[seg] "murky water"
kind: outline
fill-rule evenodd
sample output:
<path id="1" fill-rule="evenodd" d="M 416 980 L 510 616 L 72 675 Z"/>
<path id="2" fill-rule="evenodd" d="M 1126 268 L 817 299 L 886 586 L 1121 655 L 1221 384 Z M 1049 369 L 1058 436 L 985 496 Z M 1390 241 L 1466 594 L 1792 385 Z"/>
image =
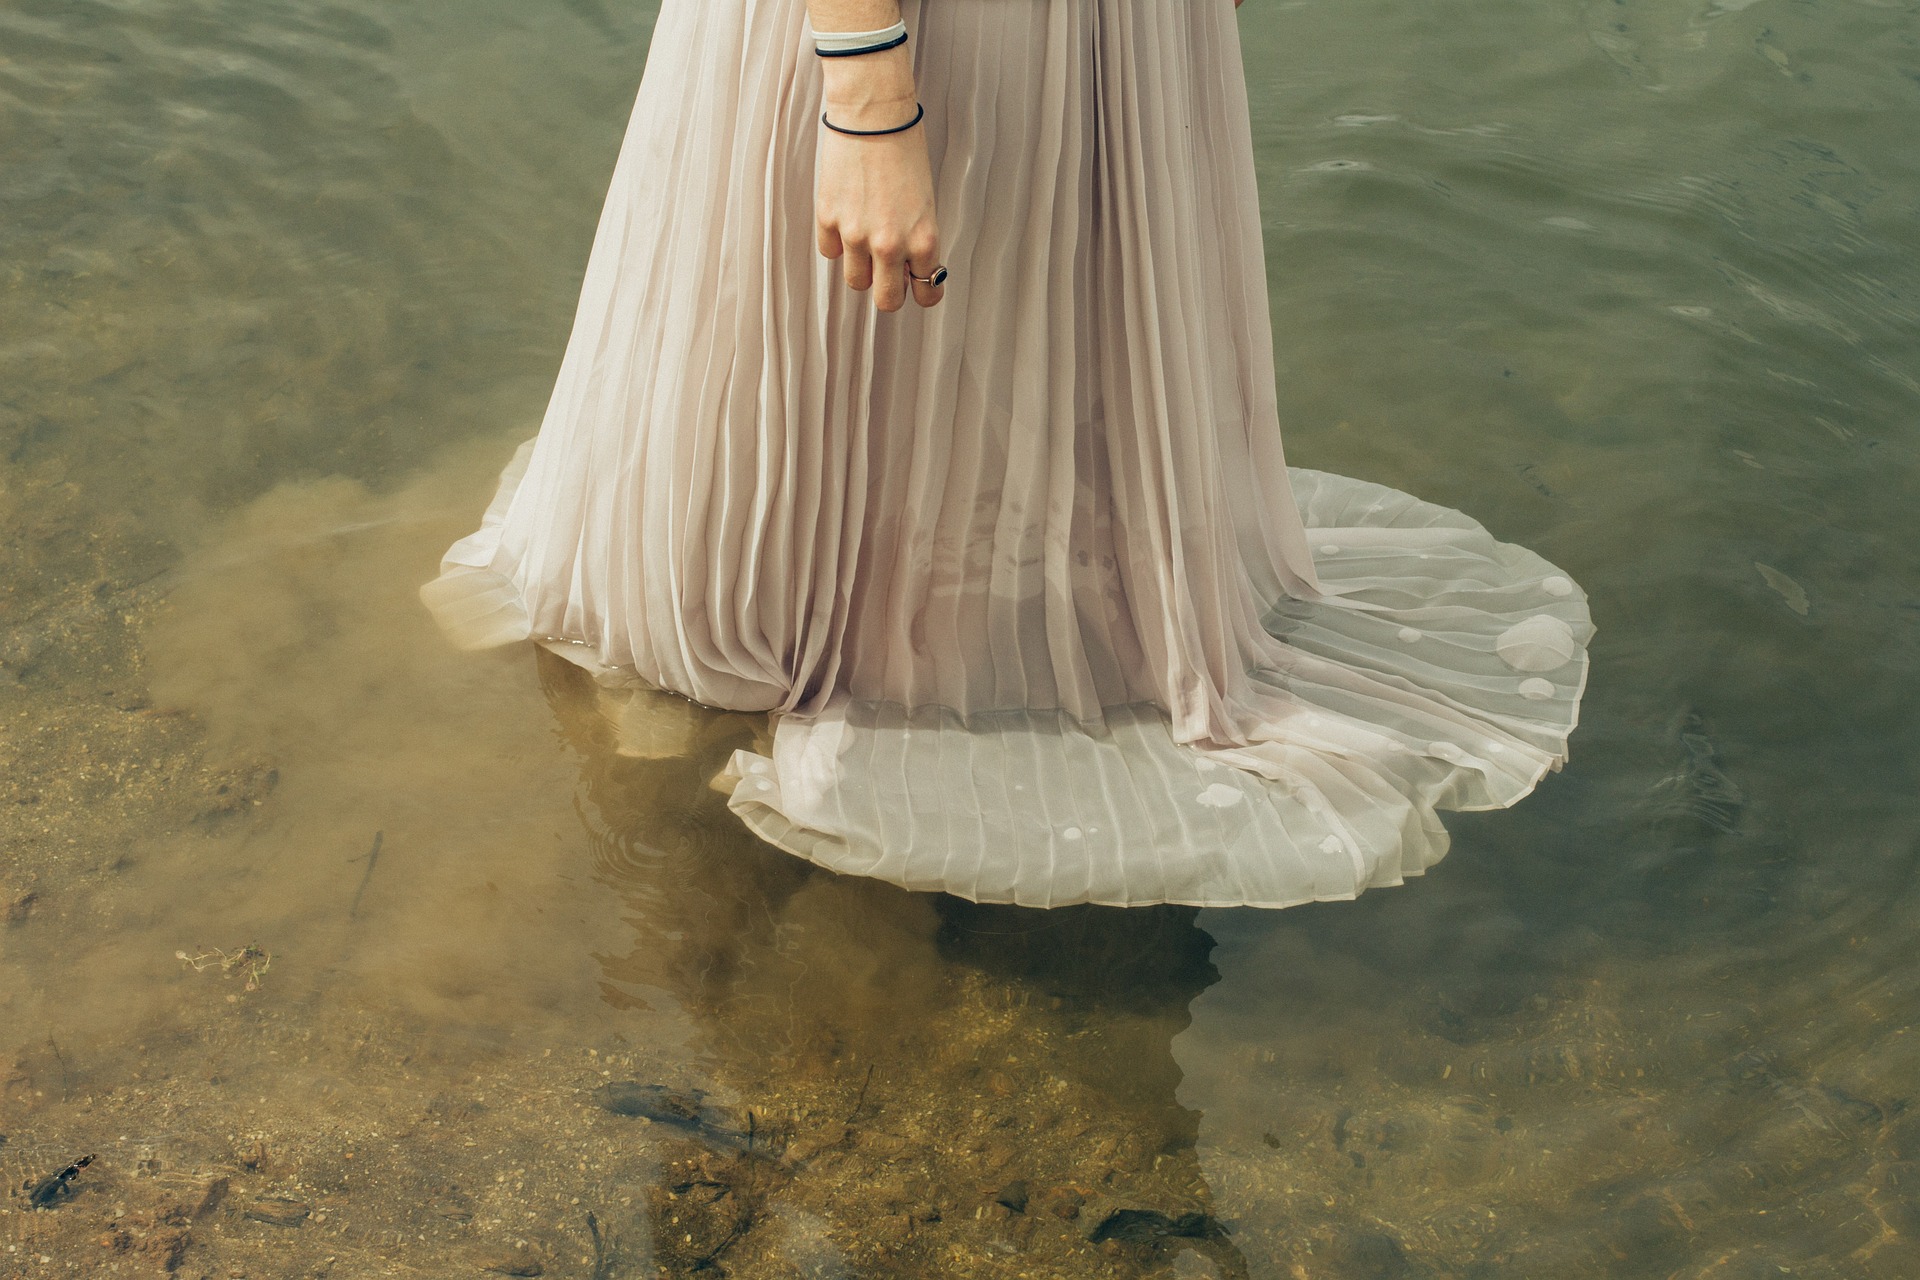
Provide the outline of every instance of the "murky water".
<path id="1" fill-rule="evenodd" d="M 1491 0 L 1478 6 L 1247 0 L 1246 32 L 1290 457 L 1456 505 L 1566 567 L 1593 593 L 1598 659 L 1571 765 L 1515 811 L 1453 818 L 1454 852 L 1415 885 L 1288 912 L 985 909 L 826 875 L 746 839 L 704 781 L 753 720 L 702 720 L 691 756 L 623 756 L 611 716 L 637 716 L 557 660 L 447 652 L 412 596 L 543 406 L 655 8 L 606 0 L 0 0 L 0 1170 L 15 1187 L 96 1155 L 36 1212 L 23 1192 L 0 1215 L 0 1274 L 734 1276 L 1863 1277 L 1920 1276 L 1920 891 L 1914 887 L 1920 716 L 1920 521 L 1912 502 L 1920 380 L 1920 5 L 1910 0 Z"/>

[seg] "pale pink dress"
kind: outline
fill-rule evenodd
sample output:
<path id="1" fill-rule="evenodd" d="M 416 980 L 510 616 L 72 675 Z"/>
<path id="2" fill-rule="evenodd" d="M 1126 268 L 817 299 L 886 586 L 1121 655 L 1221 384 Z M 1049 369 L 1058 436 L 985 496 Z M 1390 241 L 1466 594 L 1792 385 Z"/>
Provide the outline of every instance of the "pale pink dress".
<path id="1" fill-rule="evenodd" d="M 617 681 L 625 675 L 714 707 L 775 712 L 771 758 L 740 751 L 727 770 L 733 811 L 765 840 L 832 869 L 991 902 L 1288 906 L 1398 883 L 1441 858 L 1447 838 L 1434 810 L 1511 806 L 1563 762 L 1585 683 L 1592 626 L 1584 594 L 1566 574 L 1459 513 L 1366 481 L 1288 467 L 1282 456 L 1259 212 L 1236 14 L 1226 0 L 906 0 L 951 285 L 940 308 L 880 316 L 814 250 L 812 192 L 821 87 L 802 0 L 665 0 L 552 401 L 539 433 L 513 460 L 479 531 L 455 545 L 423 597 L 462 645 L 541 640 Z"/>

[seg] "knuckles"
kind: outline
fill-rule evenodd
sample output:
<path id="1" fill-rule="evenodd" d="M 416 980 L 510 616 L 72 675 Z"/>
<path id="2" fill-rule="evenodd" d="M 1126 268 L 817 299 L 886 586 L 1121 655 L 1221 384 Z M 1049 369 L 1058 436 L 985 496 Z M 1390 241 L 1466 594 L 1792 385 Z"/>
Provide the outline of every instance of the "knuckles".
<path id="1" fill-rule="evenodd" d="M 877 257 L 890 258 L 925 258 L 934 256 L 938 250 L 939 240 L 937 232 L 918 232 L 905 237 L 885 231 L 876 231 L 854 224 L 822 221 L 817 224 L 817 237 L 822 244 L 838 243 L 849 249 L 865 252 Z"/>
<path id="2" fill-rule="evenodd" d="M 910 297 L 906 281 L 892 278 L 899 273 L 892 270 L 876 273 L 876 264 L 903 264 L 910 269 L 916 262 L 929 269 L 937 260 L 941 238 L 937 226 L 923 219 L 903 231 L 884 228 L 876 229 L 823 210 L 816 215 L 816 238 L 822 256 L 839 261 L 846 284 L 856 291 L 871 292 L 875 309 L 887 313 L 902 311 Z M 929 306 L 939 299 L 940 290 L 914 283 L 911 296 Z"/>

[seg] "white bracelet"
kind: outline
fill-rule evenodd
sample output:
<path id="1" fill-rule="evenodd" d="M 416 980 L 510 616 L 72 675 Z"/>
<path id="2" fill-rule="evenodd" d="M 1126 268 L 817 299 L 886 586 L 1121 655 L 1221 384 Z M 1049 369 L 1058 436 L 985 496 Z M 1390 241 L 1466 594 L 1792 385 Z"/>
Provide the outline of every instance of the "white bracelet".
<path id="1" fill-rule="evenodd" d="M 814 32 L 816 53 L 824 57 L 842 57 L 882 51 L 897 47 L 907 41 L 907 29 L 903 20 L 888 27 L 872 31 L 837 33 Z"/>

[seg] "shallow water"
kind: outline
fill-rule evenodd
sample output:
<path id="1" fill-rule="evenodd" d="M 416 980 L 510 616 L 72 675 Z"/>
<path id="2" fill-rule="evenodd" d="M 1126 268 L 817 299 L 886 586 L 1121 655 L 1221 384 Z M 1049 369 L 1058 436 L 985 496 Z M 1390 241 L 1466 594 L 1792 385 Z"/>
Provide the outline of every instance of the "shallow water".
<path id="1" fill-rule="evenodd" d="M 1920 577 L 1913 503 L 1920 305 L 1920 5 L 1907 0 L 1493 0 L 1477 7 L 1249 0 L 1244 10 L 1289 457 L 1456 505 L 1568 569 L 1593 596 L 1597 660 L 1571 764 L 1513 812 L 1455 816 L 1449 859 L 1410 886 L 1288 912 L 983 908 L 826 875 L 746 839 L 704 781 L 753 720 L 702 718 L 686 756 L 621 754 L 664 709 L 612 705 L 558 660 L 447 652 L 411 593 L 474 520 L 511 445 L 537 423 L 646 45 L 652 4 L 238 0 L 7 0 L 0 15 L 0 908 L 0 1169 L 14 1186 L 96 1153 L 52 1210 L 0 1212 L 0 1275 L 545 1275 L 1485 1277 L 1911 1277 L 1920 1269 L 1920 962 L 1913 953 Z"/>

